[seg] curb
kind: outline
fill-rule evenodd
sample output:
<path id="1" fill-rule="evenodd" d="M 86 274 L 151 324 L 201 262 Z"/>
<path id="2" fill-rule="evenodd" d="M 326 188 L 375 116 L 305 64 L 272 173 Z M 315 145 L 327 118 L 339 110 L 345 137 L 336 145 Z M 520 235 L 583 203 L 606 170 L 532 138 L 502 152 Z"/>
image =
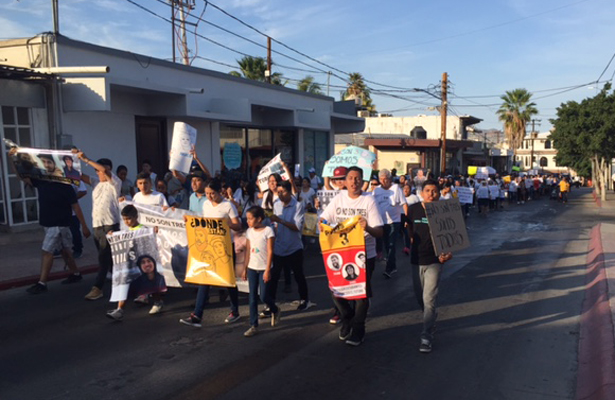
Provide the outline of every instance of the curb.
<path id="1" fill-rule="evenodd" d="M 610 307 L 606 272 L 600 230 L 602 224 L 597 224 L 591 231 L 587 262 L 585 296 L 582 307 L 578 359 L 578 369 L 576 395 L 575 400 L 598 400 L 615 399 L 615 344 L 613 338 L 613 322 Z"/>
<path id="2" fill-rule="evenodd" d="M 34 276 L 22 277 L 0 282 L 0 291 L 6 290 L 14 288 L 32 285 L 38 282 L 40 277 L 38 274 Z M 48 281 L 53 281 L 67 278 L 70 274 L 70 271 L 63 271 L 59 272 L 56 272 L 49 275 Z M 83 275 L 94 273 L 98 271 L 98 267 L 99 266 L 95 265 L 88 266 L 79 268 L 80 273 Z"/>

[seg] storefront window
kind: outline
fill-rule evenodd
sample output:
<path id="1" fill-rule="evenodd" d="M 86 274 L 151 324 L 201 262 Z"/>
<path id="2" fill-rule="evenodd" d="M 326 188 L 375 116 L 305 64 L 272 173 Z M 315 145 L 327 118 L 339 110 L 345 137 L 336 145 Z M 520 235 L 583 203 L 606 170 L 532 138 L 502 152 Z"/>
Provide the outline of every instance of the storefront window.
<path id="1" fill-rule="evenodd" d="M 301 168 L 301 172 L 302 176 L 308 176 L 308 172 L 311 167 L 316 168 L 316 172 L 320 177 L 325 162 L 329 157 L 329 133 L 317 131 L 305 130 L 304 133 L 304 164 Z"/>

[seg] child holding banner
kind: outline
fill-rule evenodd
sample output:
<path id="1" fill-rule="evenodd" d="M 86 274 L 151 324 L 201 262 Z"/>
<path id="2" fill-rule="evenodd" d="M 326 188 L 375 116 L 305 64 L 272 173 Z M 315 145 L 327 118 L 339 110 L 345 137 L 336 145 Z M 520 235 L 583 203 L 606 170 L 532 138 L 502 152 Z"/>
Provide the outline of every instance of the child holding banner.
<path id="1" fill-rule="evenodd" d="M 261 301 L 265 303 L 271 312 L 271 325 L 274 326 L 279 323 L 281 316 L 281 311 L 273 299 L 269 290 L 267 290 L 266 285 L 272 279 L 271 271 L 275 238 L 274 230 L 269 226 L 262 225 L 266 215 L 260 206 L 254 206 L 246 211 L 247 221 L 249 227 L 247 231 L 246 256 L 245 262 L 247 266 L 243 274 L 243 280 L 248 279 L 249 287 L 250 328 L 244 334 L 245 338 L 253 336 L 257 333 L 259 315 L 258 310 L 258 301 L 259 291 Z"/>
<path id="2" fill-rule="evenodd" d="M 372 195 L 363 191 L 363 170 L 358 167 L 350 167 L 345 178 L 347 191 L 342 191 L 332 199 L 321 215 L 321 222 L 326 221 L 333 224 L 340 223 L 355 216 L 360 216 L 359 223 L 364 231 L 366 255 L 365 267 L 366 279 L 366 297 L 355 300 L 350 300 L 333 296 L 334 302 L 342 317 L 342 326 L 338 337 L 348 345 L 357 346 L 363 342 L 365 334 L 365 322 L 369 305 L 369 299 L 372 295 L 370 280 L 375 267 L 376 255 L 376 239 L 383 235 L 383 222 L 376 201 Z M 352 302 L 355 306 L 353 311 Z"/>
<path id="3" fill-rule="evenodd" d="M 438 183 L 430 179 L 423 182 L 422 193 L 423 202 L 413 205 L 409 208 L 408 221 L 412 239 L 411 260 L 413 276 L 413 285 L 416 298 L 423 312 L 423 327 L 419 351 L 425 353 L 431 352 L 435 323 L 437 317 L 436 304 L 439 283 L 442 270 L 442 264 L 452 258 L 452 253 L 436 255 L 426 214 L 424 203 L 438 201 L 440 194 Z"/>

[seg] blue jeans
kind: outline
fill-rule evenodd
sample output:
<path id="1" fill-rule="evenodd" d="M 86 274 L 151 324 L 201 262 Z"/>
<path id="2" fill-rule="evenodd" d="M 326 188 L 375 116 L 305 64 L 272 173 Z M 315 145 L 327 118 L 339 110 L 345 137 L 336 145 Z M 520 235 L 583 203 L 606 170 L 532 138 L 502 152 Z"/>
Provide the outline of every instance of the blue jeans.
<path id="1" fill-rule="evenodd" d="M 386 252 L 387 261 L 386 266 L 386 272 L 390 272 L 397 269 L 396 264 L 396 246 L 397 238 L 400 232 L 401 224 L 400 222 L 389 224 L 384 224 L 384 233 L 382 238 L 384 247 L 384 249 Z"/>
<path id="2" fill-rule="evenodd" d="M 202 318 L 204 308 L 208 301 L 209 297 L 210 285 L 201 285 L 198 289 L 194 313 L 198 318 Z M 238 289 L 235 287 L 228 287 L 228 291 L 230 302 L 230 308 L 231 312 L 235 315 L 239 315 L 238 306 Z"/>
<path id="3" fill-rule="evenodd" d="M 278 313 L 278 308 L 269 293 L 266 289 L 266 285 L 263 279 L 264 273 L 266 271 L 259 271 L 248 268 L 249 299 L 250 321 L 250 325 L 256 327 L 258 326 L 259 312 L 258 313 L 259 293 L 260 291 L 260 300 L 267 305 L 268 308 L 274 313 Z"/>

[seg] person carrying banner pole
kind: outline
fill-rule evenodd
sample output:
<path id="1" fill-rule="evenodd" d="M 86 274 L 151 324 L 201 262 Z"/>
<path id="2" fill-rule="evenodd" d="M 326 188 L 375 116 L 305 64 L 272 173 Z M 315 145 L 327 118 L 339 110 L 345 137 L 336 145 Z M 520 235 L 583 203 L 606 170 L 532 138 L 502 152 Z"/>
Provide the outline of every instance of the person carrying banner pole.
<path id="1" fill-rule="evenodd" d="M 236 208 L 231 202 L 221 196 L 222 185 L 219 179 L 213 179 L 206 184 L 205 189 L 205 194 L 208 200 L 203 203 L 201 215 L 206 218 L 223 218 L 229 220 L 229 224 L 230 229 L 237 232 L 241 231 L 242 227 Z M 187 318 L 180 319 L 180 323 L 191 326 L 200 328 L 203 312 L 209 296 L 210 285 L 200 285 L 197 294 L 196 302 L 194 310 Z M 228 292 L 231 305 L 231 310 L 224 322 L 229 323 L 236 322 L 240 318 L 238 306 L 238 291 L 237 287 L 229 287 Z M 232 255 L 234 260 L 235 249 L 233 245 Z"/>
<path id="2" fill-rule="evenodd" d="M 372 296 L 371 285 L 370 281 L 375 267 L 376 255 L 376 239 L 383 235 L 383 222 L 375 198 L 362 190 L 363 182 L 363 170 L 355 166 L 349 168 L 346 177 L 346 191 L 341 191 L 329 204 L 320 216 L 321 224 L 325 221 L 332 223 L 338 223 L 356 215 L 360 215 L 359 224 L 364 229 L 366 254 L 366 287 L 367 297 L 359 300 L 348 300 L 333 296 L 333 300 L 342 316 L 342 324 L 339 334 L 339 339 L 352 346 L 358 346 L 363 342 L 365 334 L 365 322 L 369 305 L 369 300 Z M 351 304 L 355 305 L 354 311 Z"/>
<path id="3" fill-rule="evenodd" d="M 278 281 L 281 273 L 284 268 L 292 269 L 299 290 L 300 300 L 297 310 L 302 311 L 315 305 L 309 301 L 307 283 L 303 268 L 303 246 L 301 234 L 304 222 L 304 206 L 292 196 L 292 187 L 289 181 L 283 181 L 278 186 L 278 199 L 274 204 L 274 212 L 270 219 L 275 225 L 276 231 L 273 264 L 271 271 L 271 279 L 267 284 L 267 289 L 271 298 L 276 299 Z"/>
<path id="4" fill-rule="evenodd" d="M 13 163 L 9 162 L 11 169 L 26 185 L 36 188 L 38 193 L 39 213 L 39 224 L 44 227 L 45 235 L 42 246 L 41 270 L 39 281 L 26 290 L 31 294 L 39 294 L 47 292 L 47 285 L 48 277 L 53 265 L 54 251 L 59 250 L 71 274 L 68 278 L 62 281 L 63 285 L 81 281 L 82 277 L 77 267 L 71 250 L 72 244 L 72 237 L 70 229 L 72 215 L 73 211 L 80 222 L 85 237 L 89 238 L 90 234 L 81 209 L 79 205 L 75 191 L 71 185 L 21 177 L 16 171 Z M 15 156 L 18 151 L 18 147 L 12 147 L 9 152 L 9 157 Z"/>
<path id="5" fill-rule="evenodd" d="M 410 206 L 408 217 L 412 240 L 411 261 L 415 296 L 423 312 L 423 326 L 419 351 L 425 353 L 431 352 L 437 314 L 436 303 L 443 264 L 452 258 L 452 253 L 436 255 L 426 214 L 424 203 L 438 201 L 440 193 L 437 182 L 432 180 L 426 180 L 423 184 L 422 194 L 423 202 Z"/>

